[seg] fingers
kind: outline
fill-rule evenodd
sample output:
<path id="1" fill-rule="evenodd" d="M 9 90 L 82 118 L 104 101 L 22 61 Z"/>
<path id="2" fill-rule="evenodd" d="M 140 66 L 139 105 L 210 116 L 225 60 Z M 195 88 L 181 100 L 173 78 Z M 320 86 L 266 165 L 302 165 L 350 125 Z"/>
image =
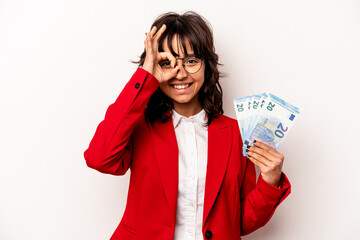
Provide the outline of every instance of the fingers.
<path id="1" fill-rule="evenodd" d="M 154 26 L 151 28 L 150 32 L 146 33 L 146 38 L 144 41 L 145 46 L 145 50 L 147 54 L 152 53 L 156 55 L 156 53 L 158 50 L 158 43 L 159 39 L 166 29 L 166 25 L 164 23 L 161 28 L 157 32 L 157 28 L 158 27 Z"/>
<path id="2" fill-rule="evenodd" d="M 155 26 L 153 26 L 150 31 L 150 36 L 153 37 L 154 37 L 155 34 L 157 30 L 157 27 Z"/>
<path id="3" fill-rule="evenodd" d="M 159 31 L 157 31 L 155 35 L 151 35 L 153 36 L 155 41 L 158 42 L 158 41 L 161 36 L 165 31 L 166 30 L 166 26 L 164 23 L 161 28 L 160 27 Z M 155 29 L 156 29 L 156 28 L 154 25 Z"/>
<path id="4" fill-rule="evenodd" d="M 169 52 L 159 52 L 158 46 L 160 38 L 166 29 L 166 25 L 164 23 L 159 30 L 155 25 L 151 28 L 150 32 L 146 33 L 146 38 L 144 42 L 146 55 L 144 63 L 142 68 L 153 74 L 161 82 L 175 77 L 179 70 L 179 67 L 176 66 L 176 60 L 174 56 Z M 161 66 L 158 64 L 163 60 L 169 61 L 172 68 L 164 70 L 163 67 L 168 64 Z"/>
<path id="5" fill-rule="evenodd" d="M 267 165 L 266 165 L 262 162 L 253 157 L 249 156 L 248 159 L 252 161 L 255 165 L 257 165 L 260 169 L 261 170 L 265 167 L 267 167 Z"/>
<path id="6" fill-rule="evenodd" d="M 150 41 L 156 44 L 157 44 L 159 39 L 166 29 L 166 25 L 164 23 L 161 28 L 157 32 L 157 27 L 155 26 L 153 26 L 151 30 L 149 31 L 151 32 L 146 33 L 146 39 L 148 39 L 148 37 Z"/>
<path id="7" fill-rule="evenodd" d="M 165 80 L 169 80 L 175 77 L 177 74 L 179 70 L 179 67 L 177 66 L 174 68 L 170 70 L 172 71 L 167 72 L 167 74 Z"/>
<path id="8" fill-rule="evenodd" d="M 259 165 L 255 163 L 260 163 L 267 167 L 273 168 L 279 165 L 281 165 L 284 159 L 284 156 L 280 153 L 274 149 L 263 143 L 258 141 L 256 141 L 255 143 L 254 141 L 254 146 L 248 146 L 247 150 L 246 151 L 249 157 L 256 160 L 256 162 L 252 161 L 257 165 Z"/>
<path id="9" fill-rule="evenodd" d="M 269 166 L 271 164 L 271 160 L 255 152 L 250 152 L 251 151 L 247 152 L 247 153 L 249 157 L 250 158 L 254 159 L 258 162 L 259 162 L 265 166 Z"/>
<path id="10" fill-rule="evenodd" d="M 248 146 L 246 152 L 252 162 L 259 167 L 262 173 L 266 173 L 267 174 L 272 172 L 278 174 L 276 173 L 281 172 L 284 156 L 278 152 L 274 149 L 263 143 L 258 141 L 254 141 L 254 146 Z"/>
<path id="11" fill-rule="evenodd" d="M 266 148 L 262 145 L 255 145 L 254 143 L 254 146 L 248 146 L 248 147 L 246 151 L 248 155 L 252 155 L 254 157 L 261 156 L 265 158 L 271 160 L 273 160 L 277 157 L 270 152 L 269 152 L 268 148 Z"/>
<path id="12" fill-rule="evenodd" d="M 176 65 L 176 58 L 169 52 L 160 52 L 159 54 L 160 60 L 159 58 L 159 62 L 163 60 L 169 60 L 171 63 L 172 70 L 171 68 L 170 71 L 165 71 L 164 74 L 166 75 L 165 80 L 168 80 L 175 77 L 177 74 L 179 70 L 179 66 Z"/>
<path id="13" fill-rule="evenodd" d="M 150 47 L 152 50 L 152 41 L 153 37 L 156 32 L 157 29 L 156 26 L 153 26 L 151 30 L 149 31 L 151 32 L 146 33 L 146 37 L 145 42 L 144 40 L 146 50 L 150 50 Z"/>
<path id="14" fill-rule="evenodd" d="M 254 146 L 258 147 L 258 148 L 263 150 L 264 151 L 269 153 L 278 158 L 282 158 L 283 160 L 284 156 L 273 148 L 267 145 L 266 144 L 259 141 L 254 141 Z"/>
<path id="15" fill-rule="evenodd" d="M 146 33 L 146 38 L 144 42 L 145 46 L 146 53 L 150 53 L 150 50 L 152 50 L 151 38 L 150 34 L 152 33 Z"/>
<path id="16" fill-rule="evenodd" d="M 171 66 L 174 68 L 176 64 L 176 58 L 169 52 L 160 52 L 159 55 L 160 59 L 159 57 L 159 61 L 164 60 L 169 60 L 171 62 Z"/>
<path id="17" fill-rule="evenodd" d="M 161 36 L 166 29 L 166 25 L 164 23 L 161 28 L 157 31 L 155 30 L 157 30 L 156 26 L 153 27 L 151 31 L 152 42 L 154 45 L 153 44 L 153 49 L 156 50 L 158 49 L 158 46 L 159 40 Z"/>
<path id="18" fill-rule="evenodd" d="M 265 181 L 275 186 L 279 185 L 284 157 L 283 155 L 274 149 L 263 143 L 258 141 L 254 141 L 254 146 L 248 146 L 246 151 L 249 157 L 248 157 L 253 163 L 259 167 L 263 178 Z"/>

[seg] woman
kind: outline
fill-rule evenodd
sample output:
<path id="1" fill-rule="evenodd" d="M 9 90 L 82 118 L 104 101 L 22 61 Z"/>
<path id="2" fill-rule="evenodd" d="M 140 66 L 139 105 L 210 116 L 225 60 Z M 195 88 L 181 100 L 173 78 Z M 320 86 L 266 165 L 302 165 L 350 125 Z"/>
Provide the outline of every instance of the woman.
<path id="1" fill-rule="evenodd" d="M 223 115 L 222 102 L 222 92 L 219 82 L 218 60 L 213 43 L 213 35 L 208 23 L 200 16 L 193 12 L 187 12 L 182 15 L 170 12 L 162 15 L 156 19 L 145 39 L 145 50 L 139 59 L 139 67 L 124 88 L 114 103 L 109 106 L 104 119 L 99 125 L 89 147 L 84 154 L 88 166 L 101 172 L 120 176 L 131 170 L 130 181 L 126 208 L 119 225 L 110 239 L 239 239 L 241 235 L 249 234 L 265 224 L 270 218 L 279 204 L 290 192 L 290 183 L 282 171 L 283 155 L 259 141 L 248 147 L 249 158 L 242 156 L 242 143 L 237 121 Z M 254 164 L 258 165 L 261 172 L 257 184 Z"/>

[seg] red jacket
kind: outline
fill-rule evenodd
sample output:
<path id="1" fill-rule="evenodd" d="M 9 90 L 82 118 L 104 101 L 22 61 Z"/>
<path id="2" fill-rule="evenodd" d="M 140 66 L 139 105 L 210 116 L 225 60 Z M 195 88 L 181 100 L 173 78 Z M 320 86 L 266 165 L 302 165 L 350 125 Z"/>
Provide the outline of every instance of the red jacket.
<path id="1" fill-rule="evenodd" d="M 110 239 L 116 240 L 151 239 L 168 240 L 173 239 L 175 226 L 178 184 L 178 151 L 174 127 L 171 118 L 164 124 L 159 121 L 149 124 L 144 117 L 144 110 L 151 96 L 159 86 L 158 80 L 145 70 L 138 68 L 114 103 L 110 105 L 106 112 L 105 119 L 100 123 L 90 144 L 84 155 L 88 166 L 101 172 L 116 175 L 122 175 L 131 169 L 129 188 L 125 211 L 120 223 Z M 241 235 L 249 234 L 267 223 L 273 214 L 276 208 L 286 197 L 290 192 L 290 183 L 283 172 L 281 180 L 282 184 L 281 189 L 266 183 L 260 176 L 257 182 L 254 164 L 242 155 L 242 142 L 237 121 L 220 114 L 208 127 L 208 158 L 206 178 L 202 232 L 205 239 L 239 239 Z"/>

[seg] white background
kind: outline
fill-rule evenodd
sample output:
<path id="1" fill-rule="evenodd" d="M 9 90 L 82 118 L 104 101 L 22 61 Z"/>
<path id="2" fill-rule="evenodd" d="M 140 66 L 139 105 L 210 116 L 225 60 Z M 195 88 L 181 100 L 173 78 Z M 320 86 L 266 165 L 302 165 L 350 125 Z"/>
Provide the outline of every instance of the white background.
<path id="1" fill-rule="evenodd" d="M 0 0 L 0 164 L 0 239 L 8 240 L 17 239 L 56 240 L 73 239 L 108 239 L 120 221 L 125 206 L 130 172 L 121 177 L 101 174 L 87 167 L 83 155 L 108 106 L 114 101 L 137 67 L 129 60 L 137 60 L 143 49 L 144 34 L 158 15 L 167 11 L 195 10 L 209 20 L 213 27 L 217 53 L 224 66 L 220 69 L 229 75 L 222 80 L 225 114 L 235 118 L 232 99 L 268 90 L 302 109 L 301 113 L 280 150 L 285 156 L 284 170 L 292 184 L 292 193 L 279 207 L 269 224 L 243 239 L 271 239 L 282 240 L 305 239 L 359 239 L 360 193 L 359 121 L 360 37 L 360 2 L 347 0 L 301 0 L 215 1 L 125 1 L 66 0 L 61 1 L 37 0 Z"/>

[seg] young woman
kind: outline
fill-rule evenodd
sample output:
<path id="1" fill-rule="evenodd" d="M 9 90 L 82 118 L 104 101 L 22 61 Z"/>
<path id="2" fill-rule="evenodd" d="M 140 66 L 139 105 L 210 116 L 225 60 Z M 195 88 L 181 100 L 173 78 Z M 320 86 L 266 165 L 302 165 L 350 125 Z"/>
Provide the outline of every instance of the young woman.
<path id="1" fill-rule="evenodd" d="M 99 125 L 91 142 L 84 154 L 88 166 L 101 172 L 116 175 L 123 175 L 130 169 L 130 182 L 125 211 L 118 227 L 110 239 L 134 239 L 218 239 L 222 240 L 239 239 L 241 235 L 249 234 L 268 222 L 277 207 L 290 192 L 290 183 L 282 171 L 283 155 L 261 142 L 256 142 L 248 150 L 249 159 L 242 155 L 242 142 L 237 121 L 223 115 L 222 102 L 222 90 L 219 82 L 218 57 L 215 51 L 212 32 L 209 24 L 199 15 L 193 12 L 187 12 L 181 15 L 171 12 L 159 16 L 153 24 L 151 30 L 146 34 L 145 49 L 138 62 L 139 66 L 114 103 L 109 106 L 104 119 Z M 257 182 L 254 164 L 259 166 L 261 173 Z"/>

